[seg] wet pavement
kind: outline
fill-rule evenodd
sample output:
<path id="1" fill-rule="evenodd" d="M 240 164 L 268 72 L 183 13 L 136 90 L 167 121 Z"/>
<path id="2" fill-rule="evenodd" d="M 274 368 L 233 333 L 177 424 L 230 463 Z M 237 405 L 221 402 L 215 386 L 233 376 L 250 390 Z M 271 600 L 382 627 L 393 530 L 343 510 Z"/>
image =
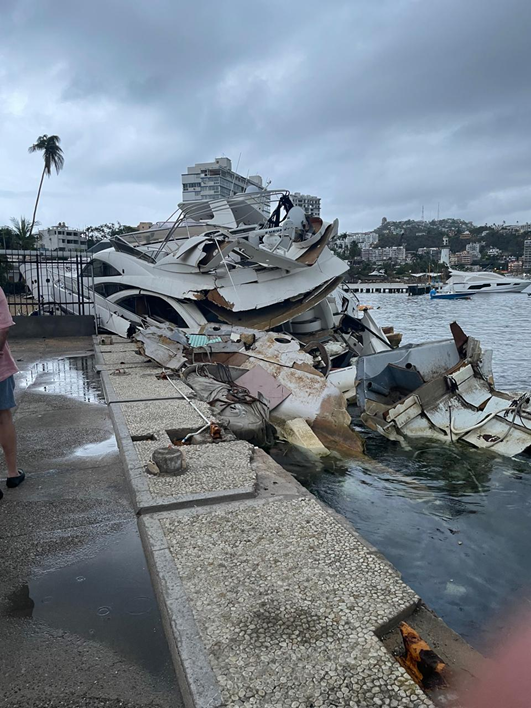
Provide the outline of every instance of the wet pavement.
<path id="1" fill-rule="evenodd" d="M 98 375 L 93 371 L 91 338 L 80 339 L 15 341 L 11 348 L 21 371 L 17 383 L 18 408 L 15 417 L 19 440 L 19 465 L 27 471 L 27 481 L 16 490 L 4 490 L 4 498 L 0 503 L 0 615 L 2 663 L 0 706 L 44 708 L 87 706 L 101 708 L 128 707 L 179 708 L 182 704 L 125 481 L 111 423 L 101 393 Z"/>

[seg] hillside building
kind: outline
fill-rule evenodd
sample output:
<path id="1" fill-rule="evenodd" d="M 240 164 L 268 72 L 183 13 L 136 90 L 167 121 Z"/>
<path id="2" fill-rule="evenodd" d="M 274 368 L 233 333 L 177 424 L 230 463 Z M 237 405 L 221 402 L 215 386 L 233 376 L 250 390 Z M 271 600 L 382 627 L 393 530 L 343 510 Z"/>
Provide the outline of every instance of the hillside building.
<path id="1" fill-rule="evenodd" d="M 56 225 L 45 229 L 38 230 L 38 238 L 37 242 L 38 248 L 49 250 L 66 251 L 83 251 L 87 250 L 87 239 L 84 233 L 80 230 L 69 227 L 64 222 L 60 222 Z"/>
<path id="2" fill-rule="evenodd" d="M 471 253 L 467 250 L 454 254 L 450 254 L 450 261 L 449 265 L 452 266 L 459 265 L 463 265 L 468 266 L 472 264 L 473 257 Z"/>
<path id="3" fill-rule="evenodd" d="M 389 261 L 399 264 L 402 264 L 406 262 L 406 249 L 402 246 L 393 246 L 395 247 L 375 248 L 368 248 L 362 249 L 362 260 L 373 263 L 380 264 Z"/>
<path id="4" fill-rule="evenodd" d="M 524 243 L 523 264 L 523 269 L 525 273 L 531 273 L 531 239 L 527 239 Z"/>

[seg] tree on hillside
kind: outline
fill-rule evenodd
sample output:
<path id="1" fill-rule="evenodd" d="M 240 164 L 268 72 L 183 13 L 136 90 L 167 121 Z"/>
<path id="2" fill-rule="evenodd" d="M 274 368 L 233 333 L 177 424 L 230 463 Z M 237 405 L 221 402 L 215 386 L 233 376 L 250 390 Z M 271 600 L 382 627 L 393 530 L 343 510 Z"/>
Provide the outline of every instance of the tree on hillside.
<path id="1" fill-rule="evenodd" d="M 36 245 L 36 237 L 31 234 L 32 227 L 30 224 L 29 220 L 24 217 L 17 219 L 13 217 L 11 220 L 12 225 L 13 225 L 11 230 L 13 236 L 11 248 L 18 248 L 26 250 L 34 249 Z M 35 222 L 35 226 L 39 224 L 39 222 Z"/>
<path id="2" fill-rule="evenodd" d="M 64 158 L 59 136 L 55 135 L 50 136 L 46 135 L 41 135 L 33 145 L 28 148 L 29 153 L 38 152 L 43 152 L 44 165 L 36 200 L 29 235 L 31 237 L 33 233 L 33 229 L 35 225 L 37 210 L 41 192 L 43 181 L 45 175 L 51 176 L 52 168 L 55 168 L 57 175 L 61 171 L 64 165 Z"/>
<path id="3" fill-rule="evenodd" d="M 0 247 L 4 249 L 10 249 L 14 247 L 14 234 L 11 228 L 7 226 L 0 226 Z"/>
<path id="4" fill-rule="evenodd" d="M 117 235 L 120 235 L 136 231 L 134 227 L 126 225 L 123 225 L 119 222 L 115 223 L 110 223 L 100 224 L 99 226 L 88 226 L 85 231 L 89 240 L 93 244 L 98 241 L 110 239 Z"/>
<path id="5" fill-rule="evenodd" d="M 350 261 L 361 255 L 361 250 L 358 244 L 354 240 L 348 246 L 345 241 L 345 240 L 348 235 L 346 232 L 339 235 L 335 241 L 330 245 L 336 255 L 346 261 Z"/>

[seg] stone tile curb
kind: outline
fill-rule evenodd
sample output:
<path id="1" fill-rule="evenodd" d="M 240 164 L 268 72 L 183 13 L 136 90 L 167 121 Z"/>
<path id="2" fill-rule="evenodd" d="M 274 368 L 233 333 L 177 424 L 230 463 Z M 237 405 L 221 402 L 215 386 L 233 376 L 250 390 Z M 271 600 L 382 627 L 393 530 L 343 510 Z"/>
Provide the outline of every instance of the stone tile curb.
<path id="1" fill-rule="evenodd" d="M 174 661 L 174 665 L 186 708 L 220 708 L 225 705 L 222 699 L 217 682 L 204 648 L 193 613 L 172 556 L 163 530 L 157 518 L 150 515 L 140 517 L 138 523 L 142 541 L 166 631 L 169 647 Z"/>
<path id="2" fill-rule="evenodd" d="M 193 494 L 187 494 L 177 497 L 161 497 L 153 495 L 149 488 L 144 466 L 138 455 L 122 412 L 120 404 L 112 403 L 108 405 L 114 427 L 118 445 L 122 458 L 125 472 L 131 491 L 135 510 L 138 515 L 158 511 L 191 507 L 201 505 L 209 505 L 224 502 L 254 497 L 256 493 L 255 485 L 250 485 L 246 487 Z"/>

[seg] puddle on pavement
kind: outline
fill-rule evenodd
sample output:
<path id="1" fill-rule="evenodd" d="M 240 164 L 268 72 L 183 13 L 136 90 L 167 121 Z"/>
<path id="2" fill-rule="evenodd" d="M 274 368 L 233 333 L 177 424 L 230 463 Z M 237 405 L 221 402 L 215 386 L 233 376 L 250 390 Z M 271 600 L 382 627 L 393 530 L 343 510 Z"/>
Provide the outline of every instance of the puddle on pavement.
<path id="1" fill-rule="evenodd" d="M 103 403 L 104 399 L 101 389 L 99 374 L 94 370 L 93 356 L 77 356 L 55 359 L 43 360 L 33 365 L 29 369 L 21 371 L 17 376 L 17 387 L 22 390 L 29 388 L 33 391 L 71 398 L 88 403 Z"/>
<path id="2" fill-rule="evenodd" d="M 135 521 L 131 521 L 125 530 L 107 537 L 97 550 L 97 555 L 42 574 L 30 579 L 8 596 L 4 614 L 13 617 L 31 619 L 105 645 L 157 675 L 172 671 L 170 657 L 157 604 L 152 587 Z"/>
<path id="3" fill-rule="evenodd" d="M 109 454 L 116 453 L 118 449 L 115 436 L 113 436 L 101 442 L 89 443 L 75 449 L 71 456 L 79 458 L 94 457 L 103 457 Z"/>

